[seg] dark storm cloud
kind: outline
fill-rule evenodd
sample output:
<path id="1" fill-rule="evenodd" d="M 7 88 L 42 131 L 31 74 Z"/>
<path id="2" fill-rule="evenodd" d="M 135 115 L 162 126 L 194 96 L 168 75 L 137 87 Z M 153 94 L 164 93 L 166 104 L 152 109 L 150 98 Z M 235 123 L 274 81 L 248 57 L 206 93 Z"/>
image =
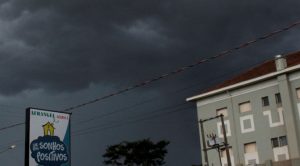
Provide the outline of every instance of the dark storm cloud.
<path id="1" fill-rule="evenodd" d="M 0 74 L 0 93 L 5 94 L 15 94 L 27 89 L 46 89 L 50 91 L 75 91 L 87 87 L 92 83 L 114 85 L 122 82 L 126 83 L 151 77 L 160 73 L 174 69 L 174 66 L 179 66 L 230 47 L 255 36 L 274 29 L 298 19 L 300 2 L 291 0 L 282 2 L 278 0 L 270 2 L 266 1 L 208 1 L 194 0 L 178 1 L 174 0 L 164 1 L 159 0 L 149 1 L 131 0 L 133 1 L 115 0 L 106 1 L 86 0 L 58 1 L 48 0 L 41 1 L 32 0 L 14 0 L 1 2 L 0 11 L 1 24 L 0 31 L 0 57 L 1 61 Z M 296 40 L 292 36 L 286 36 L 283 41 L 276 39 L 273 46 L 285 46 L 284 41 Z M 241 63 L 246 63 L 242 60 L 235 59 Z M 267 50 L 272 49 L 261 47 Z"/>
<path id="2" fill-rule="evenodd" d="M 74 104 L 82 102 L 149 78 L 172 70 L 176 67 L 192 63 L 196 60 L 213 55 L 218 52 L 259 36 L 300 19 L 300 1 L 294 0 L 275 0 L 271 1 L 253 0 L 135 0 L 0 0 L 0 99 L 2 104 L 13 105 L 33 106 L 60 110 Z M 185 98 L 198 93 L 202 89 L 217 83 L 233 75 L 277 54 L 300 50 L 299 43 L 300 27 L 276 37 L 256 44 L 248 48 L 236 52 L 231 56 L 213 60 L 176 77 L 170 77 L 145 88 L 112 98 L 108 100 L 79 109 L 73 116 L 74 123 L 112 113 L 116 110 L 123 110 L 113 116 L 98 118 L 85 124 L 76 126 L 71 130 L 86 129 L 94 125 L 111 124 L 121 121 L 131 121 L 133 117 L 142 118 L 156 110 L 164 112 L 171 111 L 163 108 L 177 105 L 183 102 Z M 119 128 L 115 128 L 105 131 L 98 130 L 93 133 L 73 138 L 72 152 L 74 165 L 101 165 L 102 160 L 101 155 L 105 150 L 106 146 L 126 140 L 134 140 L 150 137 L 154 139 L 167 139 L 171 141 L 167 161 L 167 165 L 186 165 L 199 164 L 200 149 L 196 115 L 195 109 L 189 109 L 172 115 L 160 116 L 154 119 L 132 124 L 125 123 Z M 1 142 L 10 142 L 18 137 L 22 137 L 23 128 L 13 128 L 4 132 Z M 0 116 L 3 126 L 24 121 L 23 117 L 19 122 L 13 117 Z M 12 163 L 18 160 L 8 160 L 15 155 L 9 153 L 0 155 L 2 163 Z M 22 145 L 16 156 L 22 156 L 24 150 Z M 2 106 L 1 114 L 8 108 Z M 16 110 L 23 115 L 24 109 Z M 91 152 L 83 155 L 82 150 Z M 20 161 L 14 165 L 21 165 Z M 189 104 L 194 107 L 194 102 Z"/>

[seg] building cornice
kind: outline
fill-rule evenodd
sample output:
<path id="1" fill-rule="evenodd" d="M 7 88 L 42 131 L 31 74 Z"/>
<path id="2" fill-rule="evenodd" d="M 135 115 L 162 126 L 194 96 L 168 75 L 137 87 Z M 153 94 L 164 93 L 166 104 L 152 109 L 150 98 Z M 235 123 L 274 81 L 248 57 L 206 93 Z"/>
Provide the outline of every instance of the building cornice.
<path id="1" fill-rule="evenodd" d="M 287 68 L 283 70 L 278 71 L 267 74 L 256 78 L 245 81 L 222 88 L 207 92 L 208 93 L 203 93 L 199 95 L 193 96 L 186 99 L 186 101 L 190 102 L 191 101 L 199 100 L 203 98 L 209 97 L 214 95 L 228 91 L 229 91 L 245 86 L 253 84 L 259 82 L 276 77 L 279 75 L 286 74 L 300 69 L 300 64 L 298 65 L 297 65 Z"/>

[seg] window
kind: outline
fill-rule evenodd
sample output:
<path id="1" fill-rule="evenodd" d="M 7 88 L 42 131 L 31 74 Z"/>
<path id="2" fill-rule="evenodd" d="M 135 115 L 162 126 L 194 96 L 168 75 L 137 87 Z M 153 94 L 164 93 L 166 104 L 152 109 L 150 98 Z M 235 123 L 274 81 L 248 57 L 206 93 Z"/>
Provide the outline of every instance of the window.
<path id="1" fill-rule="evenodd" d="M 251 111 L 251 106 L 250 101 L 242 103 L 239 104 L 239 108 L 241 113 Z"/>
<path id="2" fill-rule="evenodd" d="M 226 107 L 224 108 L 218 109 L 216 110 L 217 114 L 218 115 L 219 115 L 223 114 L 225 118 L 226 117 L 228 116 L 228 112 Z"/>
<path id="3" fill-rule="evenodd" d="M 255 127 L 254 122 L 253 115 L 247 115 L 240 117 L 241 133 L 247 133 L 255 131 Z"/>
<path id="4" fill-rule="evenodd" d="M 252 127 L 251 119 L 247 119 L 243 121 L 244 125 L 244 129 L 251 129 Z"/>
<path id="5" fill-rule="evenodd" d="M 264 96 L 266 97 L 262 97 L 262 106 L 269 106 L 270 105 L 269 101 L 268 96 Z"/>
<path id="6" fill-rule="evenodd" d="M 287 137 L 285 136 L 279 136 L 281 137 L 276 137 L 271 139 L 272 146 L 273 148 L 285 146 L 288 144 L 287 141 Z"/>
<path id="7" fill-rule="evenodd" d="M 227 124 L 224 124 L 226 133 L 227 136 L 228 130 Z M 222 126 L 221 124 L 220 129 L 222 136 L 224 133 Z"/>
<path id="8" fill-rule="evenodd" d="M 245 161 L 245 165 L 251 165 L 259 163 L 259 159 L 257 151 L 257 147 L 256 142 L 250 142 L 252 143 L 248 143 L 244 144 L 244 153 Z"/>
<path id="9" fill-rule="evenodd" d="M 280 146 L 286 146 L 288 144 L 287 141 L 287 137 L 286 136 L 282 136 L 278 138 L 280 139 L 279 140 Z"/>
<path id="10" fill-rule="evenodd" d="M 256 143 L 257 142 L 254 142 L 250 143 L 244 144 L 244 149 L 245 153 L 252 153 L 257 152 Z"/>
<path id="11" fill-rule="evenodd" d="M 298 88 L 296 89 L 297 97 L 299 100 L 300 98 L 300 88 Z"/>
<path id="12" fill-rule="evenodd" d="M 281 104 L 282 102 L 280 93 L 277 93 L 275 94 L 276 104 Z"/>
<path id="13" fill-rule="evenodd" d="M 224 122 L 226 134 L 227 137 L 231 136 L 231 133 L 229 120 L 225 120 Z M 219 138 L 223 138 L 223 134 L 222 123 L 220 122 L 217 123 L 218 136 Z"/>
<path id="14" fill-rule="evenodd" d="M 279 147 L 279 143 L 278 138 L 272 138 L 271 141 L 273 149 L 274 148 Z"/>

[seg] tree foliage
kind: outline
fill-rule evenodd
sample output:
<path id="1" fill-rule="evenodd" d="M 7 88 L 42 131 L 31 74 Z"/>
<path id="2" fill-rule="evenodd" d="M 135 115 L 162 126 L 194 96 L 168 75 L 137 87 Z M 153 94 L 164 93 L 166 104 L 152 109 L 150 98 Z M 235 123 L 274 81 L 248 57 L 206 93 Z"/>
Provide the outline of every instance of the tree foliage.
<path id="1" fill-rule="evenodd" d="M 123 165 L 132 166 L 160 166 L 164 164 L 164 158 L 167 153 L 167 151 L 166 147 L 169 143 L 169 141 L 167 141 L 163 140 L 156 143 L 154 143 L 148 139 L 144 139 L 142 140 L 131 142 L 127 142 L 125 141 L 118 144 L 109 146 L 106 150 L 105 154 L 103 154 L 104 160 L 104 164 L 108 165 L 119 166 Z"/>

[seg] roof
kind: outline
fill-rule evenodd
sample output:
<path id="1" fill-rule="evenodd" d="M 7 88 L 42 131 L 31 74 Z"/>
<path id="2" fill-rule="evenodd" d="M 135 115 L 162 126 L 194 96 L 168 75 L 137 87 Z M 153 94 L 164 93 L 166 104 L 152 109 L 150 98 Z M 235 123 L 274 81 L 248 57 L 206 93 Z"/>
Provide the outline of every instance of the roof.
<path id="1" fill-rule="evenodd" d="M 227 87 L 232 86 L 236 84 L 263 76 L 276 72 L 275 59 L 273 59 L 265 62 L 242 73 L 241 73 L 236 76 L 221 83 L 213 87 L 207 89 L 204 93 L 208 93 L 214 91 Z M 287 63 L 287 68 L 300 64 L 300 51 L 292 53 L 291 53 L 284 56 L 285 59 L 286 57 Z M 189 99 L 194 100 L 194 96 L 193 99 L 190 98 L 187 100 L 190 101 Z"/>

